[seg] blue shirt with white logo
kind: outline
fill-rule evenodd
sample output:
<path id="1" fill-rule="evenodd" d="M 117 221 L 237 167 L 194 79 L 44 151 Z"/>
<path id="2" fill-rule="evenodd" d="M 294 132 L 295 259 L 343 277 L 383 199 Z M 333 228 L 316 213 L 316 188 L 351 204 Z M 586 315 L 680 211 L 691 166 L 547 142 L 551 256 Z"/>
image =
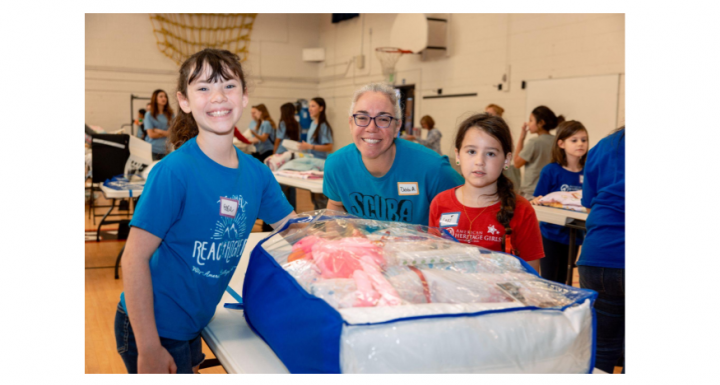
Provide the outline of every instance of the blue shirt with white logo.
<path id="1" fill-rule="evenodd" d="M 163 240 L 149 261 L 153 290 L 155 318 L 159 335 L 166 338 L 188 340 L 195 338 L 209 322 L 238 264 L 248 237 L 257 218 L 269 223 L 277 222 L 293 212 L 270 170 L 256 159 L 236 149 L 239 165 L 237 169 L 227 168 L 215 162 L 202 152 L 194 137 L 152 168 L 130 225 L 147 231 Z M 120 299 L 126 310 L 124 292 Z"/>
<path id="2" fill-rule="evenodd" d="M 361 218 L 403 222 L 428 226 L 430 202 L 441 192 L 463 184 L 465 179 L 453 169 L 449 163 L 447 156 L 441 156 L 424 146 L 401 139 L 395 139 L 396 155 L 390 170 L 383 176 L 378 178 L 371 175 L 362 161 L 361 154 L 354 143 L 341 148 L 329 157 L 325 163 L 323 192 L 328 198 L 342 203 L 348 212 Z"/>
<path id="3" fill-rule="evenodd" d="M 577 172 L 572 172 L 565 169 L 558 163 L 553 162 L 546 165 L 542 170 L 533 195 L 536 196 L 545 196 L 552 192 L 563 191 L 577 191 L 582 190 L 583 171 Z M 565 227 L 544 222 L 540 222 L 542 236 L 553 241 L 568 245 L 569 243 L 569 229 Z M 584 231 L 576 231 L 576 244 L 581 246 L 584 238 Z"/>

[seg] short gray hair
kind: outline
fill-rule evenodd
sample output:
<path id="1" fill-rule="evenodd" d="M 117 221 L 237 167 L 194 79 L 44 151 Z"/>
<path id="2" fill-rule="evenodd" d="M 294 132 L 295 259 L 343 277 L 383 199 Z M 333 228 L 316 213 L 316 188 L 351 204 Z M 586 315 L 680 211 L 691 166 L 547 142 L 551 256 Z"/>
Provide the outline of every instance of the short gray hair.
<path id="1" fill-rule="evenodd" d="M 356 103 L 362 95 L 368 92 L 378 92 L 384 94 L 394 106 L 394 117 L 397 119 L 402 120 L 402 110 L 400 104 L 399 90 L 394 89 L 390 84 L 384 83 L 370 83 L 357 90 L 353 96 L 349 112 L 350 117 L 353 113 L 354 109 Z"/>

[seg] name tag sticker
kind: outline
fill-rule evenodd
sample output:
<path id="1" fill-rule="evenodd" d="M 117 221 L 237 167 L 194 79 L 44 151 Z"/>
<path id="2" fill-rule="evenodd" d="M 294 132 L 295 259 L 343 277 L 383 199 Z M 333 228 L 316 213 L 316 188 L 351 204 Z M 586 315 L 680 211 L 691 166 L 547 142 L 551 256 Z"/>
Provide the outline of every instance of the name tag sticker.
<path id="1" fill-rule="evenodd" d="M 398 182 L 398 194 L 402 196 L 413 195 L 419 195 L 419 190 L 418 183 L 416 182 Z"/>
<path id="2" fill-rule="evenodd" d="M 227 217 L 234 218 L 236 215 L 239 203 L 238 200 L 230 199 L 231 198 L 220 197 L 220 215 Z"/>
<path id="3" fill-rule="evenodd" d="M 583 182 L 583 176 L 585 175 L 580 175 L 579 178 L 580 183 L 582 186 Z"/>
<path id="4" fill-rule="evenodd" d="M 459 218 L 461 213 L 459 212 L 455 212 L 453 213 L 445 213 L 441 214 L 441 219 L 440 217 L 439 223 L 440 227 L 448 227 L 457 226 L 459 221 Z"/>

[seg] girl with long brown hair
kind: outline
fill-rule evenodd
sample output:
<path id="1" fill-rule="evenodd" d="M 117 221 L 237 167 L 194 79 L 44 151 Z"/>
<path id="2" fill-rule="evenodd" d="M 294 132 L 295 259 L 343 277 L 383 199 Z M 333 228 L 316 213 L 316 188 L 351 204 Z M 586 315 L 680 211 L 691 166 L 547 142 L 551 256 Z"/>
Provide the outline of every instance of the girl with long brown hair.
<path id="1" fill-rule="evenodd" d="M 152 156 L 153 160 L 161 160 L 168 152 L 166 140 L 169 134 L 168 128 L 171 123 L 175 113 L 169 103 L 168 95 L 164 90 L 158 89 L 153 92 L 149 105 L 150 109 L 144 115 L 143 123 L 146 134 L 145 140 L 152 144 Z"/>
<path id="2" fill-rule="evenodd" d="M 279 227 L 294 214 L 269 169 L 233 146 L 232 142 L 234 127 L 241 117 L 248 101 L 245 77 L 237 55 L 225 50 L 205 49 L 191 56 L 181 65 L 177 94 L 180 110 L 170 129 L 170 141 L 176 149 L 154 166 L 150 173 L 131 223 L 131 229 L 123 254 L 123 282 L 125 291 L 122 295 L 116 312 L 115 332 L 118 349 L 129 373 L 194 373 L 204 359 L 200 334 L 210 321 L 237 265 L 250 232 L 257 218 Z"/>
<path id="3" fill-rule="evenodd" d="M 440 193 L 431 203 L 430 211 L 429 226 L 446 228 L 458 241 L 477 245 L 491 250 L 509 252 L 528 262 L 535 270 L 539 270 L 539 259 L 544 256 L 538 222 L 534 210 L 526 199 L 514 193 L 512 182 L 502 174 L 503 169 L 509 166 L 512 156 L 512 138 L 509 129 L 503 119 L 482 113 L 471 116 L 460 124 L 455 143 L 455 157 L 465 179 L 465 184 Z"/>

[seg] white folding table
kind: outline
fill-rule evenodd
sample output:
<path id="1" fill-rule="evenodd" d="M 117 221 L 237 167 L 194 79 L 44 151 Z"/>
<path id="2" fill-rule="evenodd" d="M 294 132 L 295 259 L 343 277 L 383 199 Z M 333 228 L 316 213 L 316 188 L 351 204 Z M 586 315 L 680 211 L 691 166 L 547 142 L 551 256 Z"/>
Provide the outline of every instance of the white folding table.
<path id="1" fill-rule="evenodd" d="M 274 175 L 279 184 L 302 189 L 308 190 L 314 193 L 323 193 L 323 179 L 303 179 L 280 176 L 273 172 L 273 176 Z"/>
<path id="2" fill-rule="evenodd" d="M 577 256 L 575 250 L 577 230 L 585 230 L 585 222 L 589 214 L 570 210 L 537 205 L 533 205 L 538 221 L 563 226 L 568 228 L 570 233 L 569 238 L 568 269 L 566 285 L 572 286 L 573 276 L 573 270 Z"/>

